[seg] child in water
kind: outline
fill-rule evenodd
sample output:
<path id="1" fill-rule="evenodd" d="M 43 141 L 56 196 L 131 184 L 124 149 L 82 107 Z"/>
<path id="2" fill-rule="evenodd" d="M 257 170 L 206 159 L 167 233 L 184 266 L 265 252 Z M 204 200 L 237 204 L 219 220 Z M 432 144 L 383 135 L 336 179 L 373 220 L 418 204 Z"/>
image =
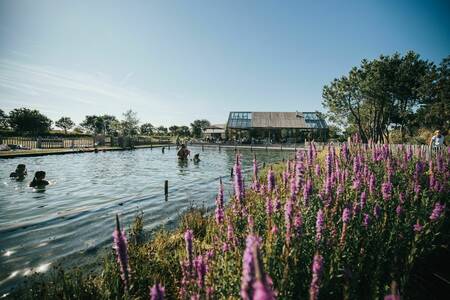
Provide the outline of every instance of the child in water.
<path id="1" fill-rule="evenodd" d="M 19 181 L 23 180 L 27 174 L 27 172 L 25 164 L 18 164 L 15 171 L 11 173 L 10 174 L 10 178 L 14 178 Z"/>
<path id="2" fill-rule="evenodd" d="M 37 188 L 41 188 L 46 186 L 50 183 L 46 180 L 44 180 L 46 175 L 47 174 L 43 171 L 37 171 L 32 181 L 29 186 L 32 187 Z"/>
<path id="3" fill-rule="evenodd" d="M 200 162 L 199 154 L 195 154 L 193 159 L 194 163 L 196 163 Z"/>

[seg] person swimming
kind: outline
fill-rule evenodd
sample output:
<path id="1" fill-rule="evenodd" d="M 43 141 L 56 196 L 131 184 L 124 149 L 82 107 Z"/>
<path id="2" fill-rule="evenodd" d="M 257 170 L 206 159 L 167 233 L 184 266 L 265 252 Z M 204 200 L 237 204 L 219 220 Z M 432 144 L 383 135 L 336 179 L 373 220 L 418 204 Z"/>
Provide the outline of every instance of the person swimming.
<path id="1" fill-rule="evenodd" d="M 199 154 L 195 154 L 193 160 L 194 163 L 196 163 L 200 162 Z"/>
<path id="2" fill-rule="evenodd" d="M 187 160 L 187 158 L 190 154 L 190 152 L 187 148 L 185 144 L 182 144 L 181 147 L 177 153 L 178 159 L 181 160 Z"/>
<path id="3" fill-rule="evenodd" d="M 24 179 L 27 174 L 26 164 L 18 164 L 15 171 L 11 173 L 10 174 L 10 178 L 13 178 L 19 181 Z"/>
<path id="4" fill-rule="evenodd" d="M 38 188 L 42 188 L 48 185 L 49 183 L 46 179 L 45 181 L 46 172 L 44 171 L 36 171 L 33 179 L 30 183 L 29 186 L 31 187 Z"/>

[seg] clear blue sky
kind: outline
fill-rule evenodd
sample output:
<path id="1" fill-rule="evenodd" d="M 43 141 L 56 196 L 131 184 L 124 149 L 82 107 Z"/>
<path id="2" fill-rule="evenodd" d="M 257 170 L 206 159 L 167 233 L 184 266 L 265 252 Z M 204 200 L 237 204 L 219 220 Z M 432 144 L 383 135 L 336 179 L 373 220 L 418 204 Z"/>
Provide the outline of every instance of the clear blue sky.
<path id="1" fill-rule="evenodd" d="M 225 122 L 230 110 L 271 111 L 305 111 L 322 110 L 321 99 L 323 85 L 346 73 L 364 58 L 374 58 L 380 55 L 413 50 L 425 57 L 438 63 L 450 53 L 450 5 L 448 1 L 299 1 L 104 1 L 69 1 L 1 0 L 0 5 L 0 108 L 7 111 L 13 108 L 26 106 L 39 109 L 53 119 L 66 115 L 78 122 L 87 114 L 112 114 L 120 117 L 122 112 L 130 108 L 138 112 L 140 120 L 158 125 L 187 124 L 197 118 L 206 118 L 215 123 Z"/>

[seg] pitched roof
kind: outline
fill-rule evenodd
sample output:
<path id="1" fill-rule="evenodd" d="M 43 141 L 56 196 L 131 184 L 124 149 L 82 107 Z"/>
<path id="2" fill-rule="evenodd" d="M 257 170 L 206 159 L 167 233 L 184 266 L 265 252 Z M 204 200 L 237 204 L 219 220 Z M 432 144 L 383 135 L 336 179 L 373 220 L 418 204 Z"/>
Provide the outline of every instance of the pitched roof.
<path id="1" fill-rule="evenodd" d="M 244 123 L 234 122 L 230 122 L 230 120 L 234 120 L 234 116 L 239 115 L 231 111 L 229 119 L 229 128 L 279 128 L 302 129 L 327 128 L 326 122 L 322 119 L 314 112 L 252 112 L 247 115 L 249 121 L 245 126 L 240 126 Z"/>

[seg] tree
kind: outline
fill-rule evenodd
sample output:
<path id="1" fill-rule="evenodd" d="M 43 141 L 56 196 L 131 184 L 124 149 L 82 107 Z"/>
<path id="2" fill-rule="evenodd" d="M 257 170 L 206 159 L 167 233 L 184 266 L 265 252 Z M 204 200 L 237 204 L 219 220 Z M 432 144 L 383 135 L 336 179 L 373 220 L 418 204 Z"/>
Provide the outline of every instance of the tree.
<path id="1" fill-rule="evenodd" d="M 120 129 L 119 122 L 115 116 L 105 114 L 101 116 L 94 115 L 90 115 L 86 116 L 84 121 L 79 125 L 84 128 L 84 129 L 92 134 L 103 134 L 116 135 Z"/>
<path id="2" fill-rule="evenodd" d="M 177 133 L 179 129 L 179 126 L 175 125 L 171 126 L 170 125 L 169 130 L 172 135 L 178 134 Z"/>
<path id="3" fill-rule="evenodd" d="M 131 109 L 123 113 L 124 120 L 121 121 L 122 134 L 127 135 L 136 135 L 138 132 L 138 127 L 139 121 L 137 118 L 137 113 L 132 111 Z"/>
<path id="4" fill-rule="evenodd" d="M 420 59 L 418 54 L 410 52 L 403 56 L 397 53 L 391 56 L 382 56 L 372 61 L 363 60 L 360 67 L 353 67 L 347 76 L 344 76 L 323 87 L 323 106 L 328 109 L 329 120 L 343 128 L 355 127 L 364 142 L 370 140 L 381 142 L 389 139 L 389 129 L 393 127 L 399 128 L 403 139 L 407 132 L 413 127 L 415 110 L 423 100 L 419 91 L 432 66 L 428 61 Z"/>
<path id="5" fill-rule="evenodd" d="M 156 128 L 156 133 L 159 135 L 167 134 L 168 131 L 166 127 L 162 126 L 158 126 L 160 127 Z"/>
<path id="6" fill-rule="evenodd" d="M 67 134 L 67 130 L 71 129 L 75 124 L 70 118 L 71 117 L 61 117 L 60 119 L 55 122 L 55 125 L 60 128 L 64 130 L 65 134 Z"/>
<path id="7" fill-rule="evenodd" d="M 190 135 L 189 127 L 187 126 L 180 126 L 177 131 L 177 133 L 179 136 L 186 137 Z"/>
<path id="8" fill-rule="evenodd" d="M 1 109 L 0 110 L 0 129 L 8 129 L 9 126 L 8 121 L 8 117 L 6 113 Z"/>
<path id="9" fill-rule="evenodd" d="M 198 120 L 192 121 L 194 122 L 190 124 L 192 129 L 192 132 L 193 136 L 198 138 L 201 137 L 203 131 L 206 127 L 210 126 L 210 122 L 208 120 L 204 119 L 200 120 Z"/>
<path id="10" fill-rule="evenodd" d="M 140 133 L 143 135 L 152 135 L 155 128 L 154 127 L 151 123 L 145 123 L 140 126 Z"/>
<path id="11" fill-rule="evenodd" d="M 420 92 L 424 99 L 421 106 L 418 111 L 418 122 L 417 126 L 426 126 L 432 130 L 440 129 L 443 130 L 450 130 L 450 55 L 443 59 L 439 66 L 432 69 L 425 81 L 425 84 Z"/>
<path id="12" fill-rule="evenodd" d="M 18 108 L 13 110 L 9 113 L 9 117 L 8 122 L 11 128 L 15 131 L 22 134 L 25 133 L 30 133 L 36 135 L 46 133 L 49 131 L 52 124 L 52 122 L 49 118 L 42 114 L 37 110 L 32 110 L 25 108 Z"/>

